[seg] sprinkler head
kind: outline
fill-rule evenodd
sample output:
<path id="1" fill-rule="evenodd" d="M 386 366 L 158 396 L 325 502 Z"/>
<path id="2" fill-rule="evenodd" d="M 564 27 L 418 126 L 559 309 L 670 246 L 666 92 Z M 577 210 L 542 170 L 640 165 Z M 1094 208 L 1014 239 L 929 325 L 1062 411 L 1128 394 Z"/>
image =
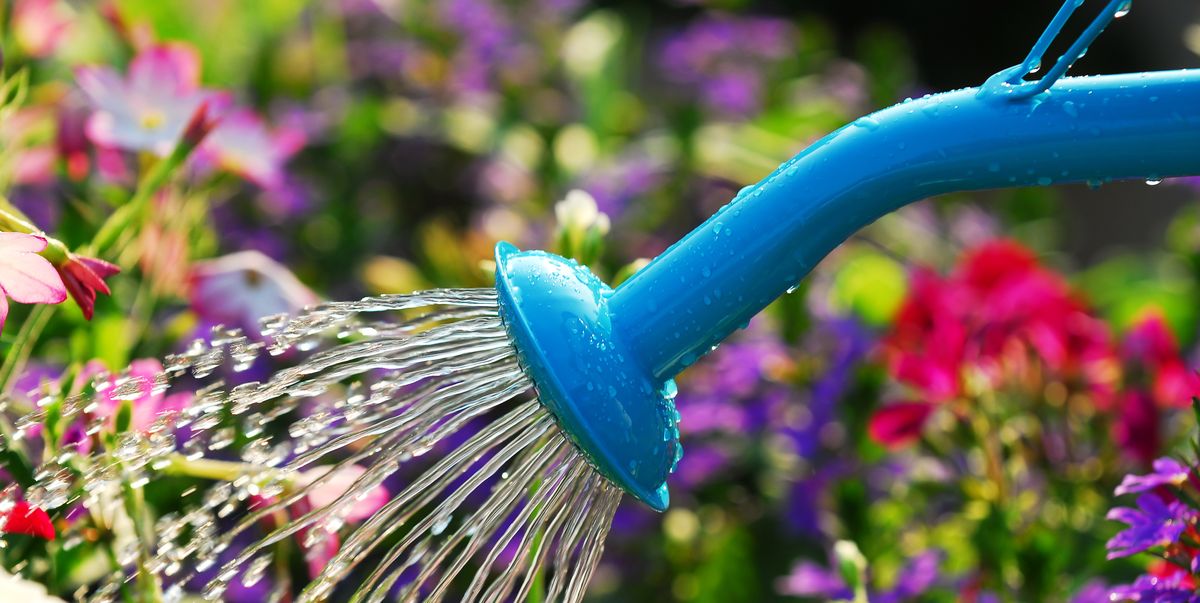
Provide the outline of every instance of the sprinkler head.
<path id="1" fill-rule="evenodd" d="M 665 481 L 682 454 L 673 399 L 675 388 L 673 380 L 656 380 L 648 369 L 642 366 L 614 329 L 612 310 L 608 301 L 614 291 L 585 267 L 572 260 L 541 251 L 522 251 L 503 241 L 496 246 L 496 287 L 499 293 L 500 314 L 523 368 L 535 384 L 540 402 L 554 415 L 563 431 L 603 476 L 659 512 L 669 505 Z"/>

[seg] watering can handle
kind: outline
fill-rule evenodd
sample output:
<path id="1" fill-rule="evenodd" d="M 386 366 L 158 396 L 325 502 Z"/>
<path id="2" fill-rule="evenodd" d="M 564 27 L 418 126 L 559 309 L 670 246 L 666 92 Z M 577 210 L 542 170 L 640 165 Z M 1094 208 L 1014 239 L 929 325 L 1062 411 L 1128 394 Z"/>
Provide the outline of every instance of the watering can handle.
<path id="1" fill-rule="evenodd" d="M 615 333 L 655 378 L 667 380 L 705 354 L 804 277 L 826 255 L 863 226 L 911 202 L 947 192 L 1085 182 L 1094 184 L 1123 179 L 1157 180 L 1171 177 L 1200 175 L 1200 69 L 1059 79 L 1109 21 L 1128 8 L 1125 0 L 1114 0 L 1045 77 L 1035 82 L 1021 82 L 1082 0 L 1068 0 L 1023 64 L 1000 73 L 983 86 L 910 100 L 861 118 L 809 146 L 762 181 L 742 190 L 730 203 L 619 286 L 609 299 Z"/>
<path id="2" fill-rule="evenodd" d="M 1033 81 L 1024 81 L 1025 77 L 1039 70 L 1044 54 L 1077 9 L 1084 4 L 1085 0 L 1066 0 L 1025 58 L 1021 63 L 997 73 L 987 80 L 980 89 L 980 94 L 1017 100 L 1028 98 L 1046 91 L 1065 74 L 1078 59 L 1085 55 L 1090 46 L 1113 20 L 1129 12 L 1132 0 L 1111 0 L 1043 77 Z"/>

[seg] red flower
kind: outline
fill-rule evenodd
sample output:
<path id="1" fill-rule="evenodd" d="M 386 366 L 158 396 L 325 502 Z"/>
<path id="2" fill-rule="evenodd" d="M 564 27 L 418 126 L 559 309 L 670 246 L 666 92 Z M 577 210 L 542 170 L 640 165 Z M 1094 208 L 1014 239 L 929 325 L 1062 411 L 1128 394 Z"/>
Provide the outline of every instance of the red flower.
<path id="1" fill-rule="evenodd" d="M 9 512 L 3 526 L 0 530 L 7 533 L 22 534 L 38 537 L 51 541 L 55 539 L 55 531 L 48 515 L 45 511 L 31 506 L 23 501 L 18 501 Z"/>
<path id="2" fill-rule="evenodd" d="M 1113 437 L 1123 451 L 1143 464 L 1149 466 L 1159 454 L 1162 444 L 1162 437 L 1159 412 L 1154 401 L 1148 394 L 1136 390 L 1124 393 L 1118 413 L 1118 420 L 1113 423 L 1112 428 Z"/>
<path id="3" fill-rule="evenodd" d="M 898 402 L 877 409 L 869 419 L 868 432 L 872 439 L 890 449 L 900 448 L 917 440 L 920 436 L 924 425 L 934 409 L 934 405 L 920 402 Z"/>
<path id="4" fill-rule="evenodd" d="M 1186 365 L 1181 355 L 1177 341 L 1162 316 L 1157 313 L 1150 313 L 1140 320 L 1125 338 L 1122 349 L 1126 358 L 1142 369 L 1141 377 L 1148 381 L 1140 384 L 1152 391 L 1154 400 L 1161 406 L 1183 408 L 1190 406 L 1193 397 L 1200 397 L 1200 376 Z"/>
<path id="5" fill-rule="evenodd" d="M 1089 391 L 1102 409 L 1109 404 L 1117 377 L 1115 351 L 1105 323 L 1090 315 L 1062 277 L 1038 265 L 1034 254 L 1013 241 L 996 241 L 967 252 L 950 276 L 943 277 L 923 268 L 912 275 L 910 294 L 902 305 L 892 330 L 883 340 L 883 355 L 892 374 L 899 380 L 918 389 L 923 399 L 939 403 L 963 394 L 965 375 L 978 375 L 994 386 L 1004 382 L 1021 383 L 1026 376 L 1038 374 L 1034 361 L 1052 378 L 1077 383 Z"/>
<path id="6" fill-rule="evenodd" d="M 80 307 L 85 317 L 89 320 L 93 317 L 95 301 L 98 292 L 108 295 L 110 290 L 104 279 L 114 275 L 120 272 L 119 267 L 99 259 L 71 254 L 66 261 L 56 267 L 70 295 Z"/>

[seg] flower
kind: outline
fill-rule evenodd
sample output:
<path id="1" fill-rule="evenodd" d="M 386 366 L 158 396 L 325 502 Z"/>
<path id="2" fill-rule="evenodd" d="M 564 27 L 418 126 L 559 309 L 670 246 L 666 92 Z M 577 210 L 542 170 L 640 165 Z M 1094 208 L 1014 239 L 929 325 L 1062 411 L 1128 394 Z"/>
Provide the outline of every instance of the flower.
<path id="1" fill-rule="evenodd" d="M 290 511 L 303 513 L 310 509 L 326 509 L 348 492 L 368 470 L 357 464 L 338 469 L 322 466 L 306 471 L 297 476 L 296 485 L 305 492 L 305 504 Z M 358 522 L 368 518 L 389 502 L 390 494 L 383 485 L 375 485 L 349 503 L 338 507 L 334 513 L 339 521 Z M 327 564 L 338 552 L 340 544 L 336 533 L 330 532 L 314 542 L 308 537 L 309 531 L 320 527 L 308 527 L 296 535 L 305 548 L 305 559 L 312 577 L 318 576 Z M 320 481 L 328 474 L 328 478 Z"/>
<path id="2" fill-rule="evenodd" d="M 30 506 L 26 501 L 17 501 L 7 513 L 3 526 L 0 532 L 33 536 L 47 540 L 55 540 L 55 530 L 48 515 L 44 510 Z"/>
<path id="3" fill-rule="evenodd" d="M 352 487 L 356 481 L 366 473 L 367 469 L 359 465 L 352 465 L 336 471 L 326 480 L 314 487 L 310 486 L 329 471 L 330 467 L 320 467 L 301 473 L 296 480 L 298 486 L 305 489 L 308 502 L 314 508 L 323 508 L 332 504 Z M 391 497 L 384 485 L 379 485 L 371 489 L 366 494 L 355 499 L 343 512 L 342 517 L 348 522 L 358 522 L 368 518 L 385 505 Z"/>
<path id="4" fill-rule="evenodd" d="M 58 0 L 17 0 L 12 7 L 12 26 L 16 41 L 30 56 L 40 58 L 50 56 L 69 32 L 73 22 L 72 12 Z"/>
<path id="5" fill-rule="evenodd" d="M 1191 576 L 1180 571 L 1164 577 L 1148 574 L 1139 576 L 1133 584 L 1114 587 L 1109 596 L 1108 601 L 1119 602 L 1127 601 L 1141 603 L 1200 603 L 1200 596 L 1196 595 L 1194 586 L 1189 584 Z"/>
<path id="6" fill-rule="evenodd" d="M 911 289 L 882 345 L 883 358 L 896 379 L 913 387 L 928 402 L 943 402 L 970 393 L 968 385 L 995 387 L 1036 374 L 1052 379 L 1081 384 L 1101 409 L 1111 404 L 1118 375 L 1116 351 L 1104 322 L 1091 315 L 1060 276 L 1039 266 L 1033 253 L 1013 241 L 993 241 L 967 252 L 951 275 L 942 277 L 924 268 L 913 273 Z M 1040 363 L 1037 371 L 1030 364 L 1035 358 Z"/>
<path id="7" fill-rule="evenodd" d="M 112 377 L 102 384 L 103 388 L 93 400 L 96 406 L 95 414 L 108 417 L 111 426 L 124 399 L 132 400 L 132 412 L 131 429 L 145 433 L 164 413 L 182 410 L 187 406 L 192 397 L 191 393 L 179 392 L 168 395 L 163 391 L 155 388 L 155 378 L 164 372 L 160 361 L 156 359 L 139 359 L 131 362 L 123 378 L 136 385 L 137 393 L 124 395 L 119 399 L 113 395 L 118 380 Z M 105 368 L 100 361 L 92 361 L 86 365 L 80 376 L 81 379 L 88 379 L 105 372 Z"/>
<path id="8" fill-rule="evenodd" d="M 1140 376 L 1149 381 L 1143 384 L 1158 404 L 1165 407 L 1184 408 L 1190 405 L 1192 398 L 1200 396 L 1200 376 L 1185 364 L 1175 338 L 1162 315 L 1157 312 L 1150 312 L 1141 318 L 1127 335 L 1122 345 L 1122 353 L 1128 361 L 1144 372 Z"/>
<path id="9" fill-rule="evenodd" d="M 76 301 L 86 319 L 90 320 L 93 316 L 95 303 L 98 292 L 108 295 L 112 292 L 104 280 L 120 272 L 120 268 L 103 260 L 69 253 L 67 259 L 55 267 L 70 296 Z"/>
<path id="10" fill-rule="evenodd" d="M 196 112 L 211 94 L 199 88 L 200 63 L 198 53 L 190 46 L 178 43 L 149 47 L 139 53 L 131 62 L 127 76 L 123 78 L 111 68 L 100 66 L 79 67 L 76 74 L 77 82 L 95 109 L 86 126 L 87 136 L 97 145 L 137 151 L 150 151 L 164 156 L 173 149 Z"/>
<path id="11" fill-rule="evenodd" d="M 1179 486 L 1186 482 L 1192 470 L 1182 463 L 1172 458 L 1159 458 L 1153 462 L 1153 472 L 1146 475 L 1127 475 L 1113 493 L 1119 495 L 1145 492 L 1165 485 Z"/>
<path id="12" fill-rule="evenodd" d="M 607 215 L 599 211 L 598 206 L 593 196 L 584 190 L 574 189 L 567 193 L 563 200 L 555 204 L 554 211 L 559 228 L 579 236 L 594 228 L 602 235 L 608 232 L 611 225 Z"/>
<path id="13" fill-rule="evenodd" d="M 1169 545 L 1175 543 L 1191 521 L 1197 517 L 1197 512 L 1176 501 L 1165 502 L 1155 494 L 1144 494 L 1137 499 L 1137 508 L 1118 507 L 1111 510 L 1107 515 L 1108 519 L 1125 523 L 1130 526 L 1111 538 L 1106 544 L 1109 559 L 1129 556 L 1156 547 Z"/>
<path id="14" fill-rule="evenodd" d="M 755 17 L 710 16 L 701 19 L 669 37 L 662 46 L 658 63 L 665 75 L 675 82 L 698 89 L 701 102 L 716 113 L 738 116 L 750 115 L 758 109 L 769 74 L 776 66 L 784 61 L 795 46 L 796 31 L 787 20 Z"/>
<path id="15" fill-rule="evenodd" d="M 47 240 L 43 237 L 29 234 L 10 232 L 0 232 L 0 328 L 2 328 L 8 312 L 7 298 L 11 297 L 15 301 L 22 303 L 58 304 L 66 299 L 67 290 L 51 262 L 37 254 L 47 248 Z"/>
<path id="16" fill-rule="evenodd" d="M 43 585 L 14 576 L 0 569 L 0 600 L 7 601 L 19 601 L 23 603 L 64 603 L 62 599 L 49 595 Z"/>
<path id="17" fill-rule="evenodd" d="M 270 189 L 278 187 L 283 183 L 282 165 L 304 145 L 305 134 L 296 128 L 282 128 L 275 131 L 269 130 L 263 120 L 251 110 L 235 109 L 220 118 L 220 123 L 209 135 L 203 148 L 220 166 L 246 178 L 263 188 Z"/>
<path id="18" fill-rule="evenodd" d="M 867 599 L 876 603 L 898 603 L 917 600 L 936 585 L 939 578 L 943 554 L 936 550 L 927 550 L 911 558 L 897 573 L 896 581 L 890 588 L 872 592 Z M 795 565 L 790 573 L 776 583 L 776 591 L 783 595 L 816 598 L 823 600 L 847 600 L 853 598 L 853 592 L 838 572 L 809 561 L 801 561 Z"/>
<path id="19" fill-rule="evenodd" d="M 189 294 L 192 309 L 206 320 L 256 331 L 259 319 L 281 313 L 293 313 L 318 301 L 318 297 L 283 266 L 258 251 L 243 251 L 212 260 L 194 263 L 188 276 Z"/>
<path id="20" fill-rule="evenodd" d="M 1112 423 L 1111 430 L 1114 439 L 1122 450 L 1146 466 L 1161 452 L 1163 438 L 1160 422 L 1160 411 L 1151 395 L 1143 391 L 1134 389 L 1122 393 L 1120 405 L 1117 409 L 1117 420 Z"/>
<path id="21" fill-rule="evenodd" d="M 888 448 L 898 448 L 913 442 L 920 437 L 923 426 L 935 408 L 932 404 L 920 402 L 898 402 L 884 406 L 871 415 L 868 425 L 868 432 L 872 439 Z"/>

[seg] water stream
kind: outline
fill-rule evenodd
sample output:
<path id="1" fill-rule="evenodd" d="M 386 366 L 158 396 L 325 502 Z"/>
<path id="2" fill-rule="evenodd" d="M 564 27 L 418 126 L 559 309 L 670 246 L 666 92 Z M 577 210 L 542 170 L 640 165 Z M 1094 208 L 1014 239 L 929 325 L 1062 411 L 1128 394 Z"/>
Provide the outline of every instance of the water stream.
<path id="1" fill-rule="evenodd" d="M 15 422 L 11 445 L 28 444 L 43 451 L 34 486 L 22 493 L 30 504 L 50 511 L 81 502 L 98 523 L 118 533 L 121 522 L 140 524 L 130 505 L 148 484 L 169 475 L 201 479 L 182 493 L 186 511 L 150 519 L 119 547 L 117 563 L 122 570 L 95 588 L 79 590 L 77 600 L 101 603 L 120 601 L 122 590 L 152 574 L 170 602 L 196 591 L 216 602 L 237 582 L 250 587 L 269 575 L 274 586 L 270 600 L 379 602 L 453 599 L 477 601 L 523 600 L 536 584 L 550 601 L 579 601 L 596 565 L 621 492 L 591 467 L 537 399 L 501 323 L 494 289 L 458 289 L 326 303 L 295 316 L 265 319 L 259 337 L 222 329 L 164 361 L 164 372 L 152 377 L 98 375 L 89 391 L 64 398 L 50 389 L 33 393 L 34 409 Z M 183 411 L 162 413 L 150 425 L 116 434 L 98 398 L 132 402 L 171 391 L 173 382 L 204 383 Z M 217 376 L 245 372 L 264 353 L 295 361 L 263 381 L 227 385 Z M 46 420 L 84 424 L 87 445 L 40 442 Z M 348 520 L 355 507 L 386 481 L 394 486 L 387 503 L 359 522 Z M 296 552 L 325 567 L 305 587 L 292 590 Z M 11 506 L 19 493 L 14 484 L 0 492 L 0 511 Z M 346 480 L 349 471 L 356 477 L 333 496 L 312 496 Z M 82 536 L 67 529 L 67 545 Z"/>

